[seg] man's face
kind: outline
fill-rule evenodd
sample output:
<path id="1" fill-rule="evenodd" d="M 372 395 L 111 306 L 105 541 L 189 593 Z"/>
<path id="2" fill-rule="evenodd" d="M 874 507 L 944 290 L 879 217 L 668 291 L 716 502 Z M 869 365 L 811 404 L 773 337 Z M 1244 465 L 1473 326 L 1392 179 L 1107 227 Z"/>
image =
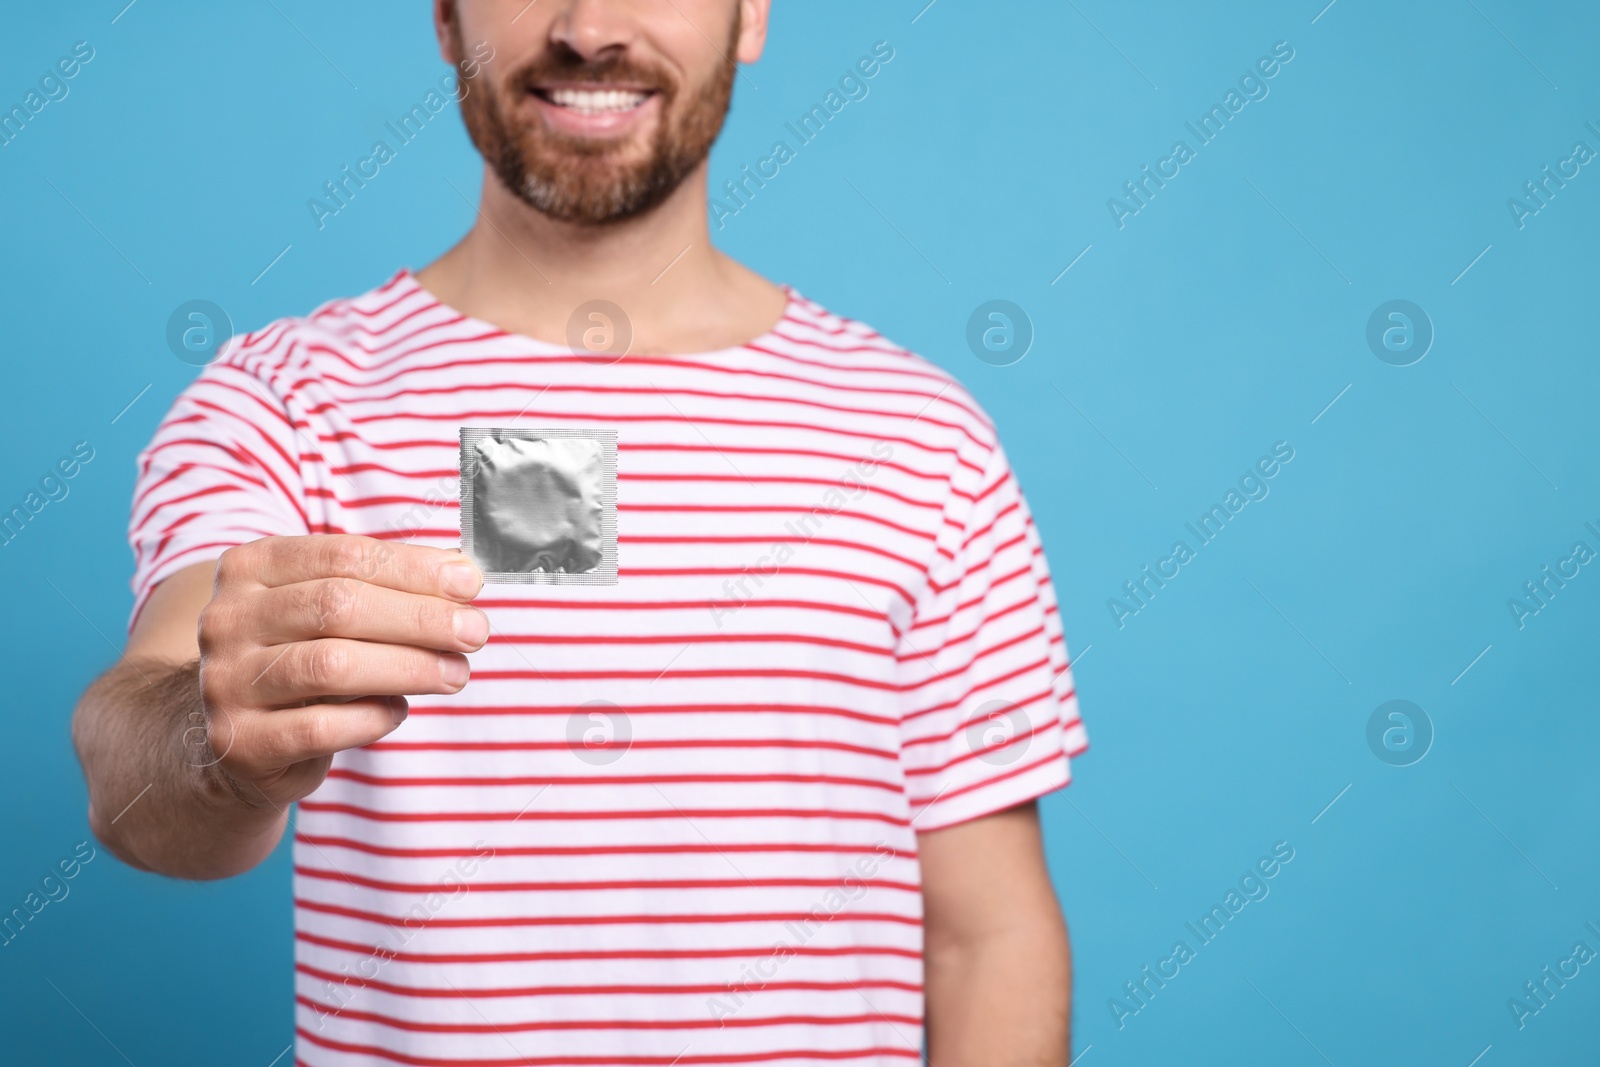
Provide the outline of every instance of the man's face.
<path id="1" fill-rule="evenodd" d="M 471 140 L 508 190 L 539 211 L 561 221 L 596 224 L 629 218 L 659 205 L 706 157 L 726 115 L 738 62 L 759 56 L 766 5 L 754 9 L 754 31 L 743 17 L 744 0 L 520 0 L 457 0 L 447 6 L 445 28 L 453 34 L 457 61 L 494 51 L 460 103 Z"/>

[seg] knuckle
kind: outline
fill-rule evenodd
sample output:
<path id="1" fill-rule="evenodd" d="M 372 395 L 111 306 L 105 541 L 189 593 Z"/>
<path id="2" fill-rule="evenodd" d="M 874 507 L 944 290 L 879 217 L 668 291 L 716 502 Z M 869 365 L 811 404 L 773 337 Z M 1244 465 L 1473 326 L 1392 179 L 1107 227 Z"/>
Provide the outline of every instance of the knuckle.
<path id="1" fill-rule="evenodd" d="M 368 554 L 362 538 L 354 536 L 335 536 L 324 541 L 321 547 L 321 571 L 331 576 L 360 577 L 365 569 Z"/>
<path id="2" fill-rule="evenodd" d="M 225 587 L 238 586 L 249 587 L 257 583 L 262 570 L 269 568 L 275 558 L 286 544 L 292 542 L 294 538 L 282 536 L 267 536 L 225 548 L 217 558 L 214 575 L 214 588 L 219 590 Z"/>
<path id="3" fill-rule="evenodd" d="M 212 746 L 218 766 L 239 778 L 252 778 L 270 771 L 280 765 L 280 746 L 276 739 L 276 732 L 272 727 L 271 713 L 257 713 L 246 717 L 246 721 L 241 723 L 229 718 L 222 730 L 213 733 Z"/>
<path id="4" fill-rule="evenodd" d="M 238 731 L 231 715 L 206 714 L 204 724 L 207 750 L 212 756 L 215 762 L 221 762 L 229 758 L 237 740 Z"/>
<path id="5" fill-rule="evenodd" d="M 320 631 L 349 624 L 353 618 L 360 584 L 351 578 L 334 578 L 317 582 L 308 594 L 311 601 L 311 609 L 316 621 L 316 628 Z"/>
<path id="6" fill-rule="evenodd" d="M 301 676 L 304 682 L 311 687 L 329 686 L 347 675 L 351 665 L 351 656 L 347 649 L 339 643 L 330 641 L 314 642 L 304 655 Z"/>
<path id="7" fill-rule="evenodd" d="M 445 654 L 429 652 L 418 649 L 406 651 L 401 667 L 401 676 L 410 678 L 410 688 L 424 692 L 434 690 L 443 683 L 443 661 Z"/>
<path id="8" fill-rule="evenodd" d="M 214 651 L 225 638 L 231 619 L 231 613 L 224 601 L 214 598 L 201 609 L 198 617 L 196 635 L 202 654 L 207 655 Z"/>
<path id="9" fill-rule="evenodd" d="M 212 709 L 226 705 L 226 696 L 223 678 L 213 666 L 202 661 L 198 682 L 201 703 L 208 715 Z"/>
<path id="10" fill-rule="evenodd" d="M 412 623 L 416 637 L 432 647 L 453 641 L 453 608 L 433 598 L 427 598 L 419 601 L 414 607 Z"/>
<path id="11" fill-rule="evenodd" d="M 371 542 L 370 557 L 374 573 L 380 568 L 389 565 L 397 557 L 398 552 L 394 545 L 387 541 L 380 541 Z"/>
<path id="12" fill-rule="evenodd" d="M 323 752 L 329 748 L 332 732 L 330 719 L 320 711 L 306 711 L 294 717 L 293 721 L 280 730 L 278 738 L 279 751 L 275 754 L 281 758 L 302 757 L 308 753 Z"/>
<path id="13" fill-rule="evenodd" d="M 217 560 L 215 572 L 215 584 L 222 585 L 230 583 L 238 579 L 244 565 L 243 557 L 245 553 L 245 546 L 233 546 L 224 550 Z"/>

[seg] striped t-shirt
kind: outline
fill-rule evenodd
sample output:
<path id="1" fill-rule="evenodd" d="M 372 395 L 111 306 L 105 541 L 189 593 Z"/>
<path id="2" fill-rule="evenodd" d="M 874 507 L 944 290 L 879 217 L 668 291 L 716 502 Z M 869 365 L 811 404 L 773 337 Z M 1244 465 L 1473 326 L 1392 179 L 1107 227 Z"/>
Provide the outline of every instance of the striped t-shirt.
<path id="1" fill-rule="evenodd" d="M 486 585 L 478 601 L 493 629 L 460 694 L 414 698 L 409 719 L 381 742 L 337 755 L 324 785 L 300 804 L 294 833 L 297 1063 L 319 1066 L 390 1063 L 428 1065 L 908 1064 L 919 1060 L 923 1018 L 922 913 L 916 835 L 1008 808 L 1066 784 L 1069 758 L 1085 748 L 1055 599 L 1038 536 L 989 419 L 947 374 L 859 323 L 831 314 L 790 288 L 782 321 L 751 343 L 708 353 L 605 361 L 495 327 L 444 306 L 403 269 L 380 288 L 234 339 L 178 398 L 140 459 L 132 516 L 134 618 L 159 580 L 261 535 L 349 532 L 452 549 L 459 545 L 459 430 L 464 426 L 603 429 L 616 432 L 619 583 L 608 586 Z"/>

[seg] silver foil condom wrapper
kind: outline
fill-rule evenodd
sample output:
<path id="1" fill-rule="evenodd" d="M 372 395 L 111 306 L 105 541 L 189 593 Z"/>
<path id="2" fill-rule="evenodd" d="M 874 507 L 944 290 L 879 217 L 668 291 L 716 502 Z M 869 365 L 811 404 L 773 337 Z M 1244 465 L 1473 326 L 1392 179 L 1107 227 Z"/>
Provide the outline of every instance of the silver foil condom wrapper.
<path id="1" fill-rule="evenodd" d="M 614 431 L 579 429 L 460 428 L 461 550 L 479 566 L 486 582 L 553 584 L 614 584 L 618 581 L 616 502 L 617 441 Z"/>

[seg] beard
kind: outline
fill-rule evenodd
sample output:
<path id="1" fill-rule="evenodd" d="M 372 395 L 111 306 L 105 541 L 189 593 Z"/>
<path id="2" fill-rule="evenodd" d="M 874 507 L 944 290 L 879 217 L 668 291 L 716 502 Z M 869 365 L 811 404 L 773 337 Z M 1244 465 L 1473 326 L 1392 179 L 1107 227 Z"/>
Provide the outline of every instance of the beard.
<path id="1" fill-rule="evenodd" d="M 474 145 L 507 190 L 534 209 L 557 221 L 597 225 L 625 220 L 651 210 L 665 200 L 708 155 L 728 112 L 736 69 L 732 62 L 718 60 L 701 85 L 683 86 L 661 69 L 620 57 L 594 62 L 558 45 L 546 49 L 501 83 L 485 82 L 466 89 L 460 103 L 464 124 Z M 661 97 L 655 131 L 641 147 L 637 136 L 620 140 L 578 137 L 547 127 L 541 120 L 520 120 L 527 106 L 523 98 L 536 85 L 552 81 L 604 88 L 620 84 L 650 89 Z M 740 28 L 737 16 L 724 55 L 733 54 Z"/>

